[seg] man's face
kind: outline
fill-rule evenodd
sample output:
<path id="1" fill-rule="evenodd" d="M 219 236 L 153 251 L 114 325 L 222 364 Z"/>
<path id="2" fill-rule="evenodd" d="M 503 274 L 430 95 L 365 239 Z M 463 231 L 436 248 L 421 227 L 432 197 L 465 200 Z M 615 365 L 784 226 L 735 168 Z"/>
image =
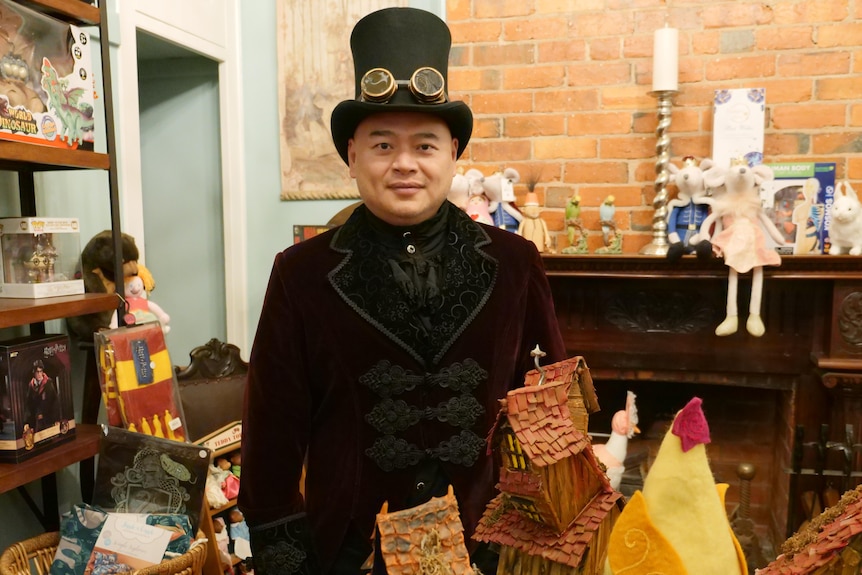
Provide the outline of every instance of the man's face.
<path id="1" fill-rule="evenodd" d="M 348 143 L 348 160 L 351 177 L 355 177 L 361 198 L 374 215 L 392 225 L 404 226 L 418 224 L 434 215 L 448 195 L 454 174 L 458 143 L 444 121 L 430 114 L 411 112 L 386 112 L 372 115 L 361 122 Z"/>

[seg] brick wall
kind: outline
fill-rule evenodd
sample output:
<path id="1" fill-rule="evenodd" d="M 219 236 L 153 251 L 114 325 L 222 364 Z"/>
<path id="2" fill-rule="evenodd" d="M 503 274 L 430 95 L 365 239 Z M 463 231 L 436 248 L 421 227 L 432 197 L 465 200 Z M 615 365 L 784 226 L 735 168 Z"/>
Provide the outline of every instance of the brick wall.
<path id="1" fill-rule="evenodd" d="M 766 87 L 765 162 L 836 161 L 838 179 L 847 179 L 862 193 L 862 0 L 779 0 L 769 3 L 722 0 L 447 0 L 447 19 L 454 37 L 449 76 L 451 97 L 468 101 L 476 117 L 473 138 L 459 164 L 465 169 L 477 168 L 487 175 L 510 166 L 519 170 L 522 180 L 515 190 L 522 206 L 527 181 L 532 179 L 558 251 L 567 245 L 563 222 L 563 205 L 574 192 L 581 196 L 583 225 L 589 230 L 599 230 L 598 206 L 609 193 L 616 197 L 616 223 L 623 235 L 623 252 L 634 253 L 650 241 L 654 200 L 656 101 L 651 95 L 653 32 L 666 22 L 679 29 L 680 94 L 675 98 L 671 127 L 671 160 L 678 164 L 681 155 L 707 157 L 711 154 L 712 96 L 716 88 Z M 590 252 L 601 245 L 601 234 L 590 233 Z"/>

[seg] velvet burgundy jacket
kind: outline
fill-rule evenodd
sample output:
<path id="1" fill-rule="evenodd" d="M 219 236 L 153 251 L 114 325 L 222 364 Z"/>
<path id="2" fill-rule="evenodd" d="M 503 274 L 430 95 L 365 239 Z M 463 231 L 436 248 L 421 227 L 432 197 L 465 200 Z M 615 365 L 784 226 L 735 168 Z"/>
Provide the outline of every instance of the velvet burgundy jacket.
<path id="1" fill-rule="evenodd" d="M 485 441 L 506 391 L 523 384 L 524 374 L 535 366 L 529 352 L 538 345 L 546 354 L 544 364 L 566 357 L 542 263 L 534 244 L 510 232 L 476 223 L 458 209 L 441 208 L 445 238 L 438 256 L 437 291 L 428 294 L 430 318 L 417 319 L 414 302 L 387 254 L 409 249 L 409 235 L 393 234 L 383 238 L 368 222 L 372 217 L 361 205 L 344 225 L 283 251 L 275 259 L 251 356 L 244 417 L 241 490 L 238 502 L 251 529 L 256 569 L 266 573 L 303 573 L 310 547 L 320 560 L 319 573 L 327 574 L 351 524 L 370 539 L 376 514 L 386 500 L 391 511 L 415 505 L 418 469 L 434 464 L 455 489 L 467 542 L 485 507 L 495 493 L 496 464 Z M 306 497 L 300 494 L 299 479 L 307 453 Z M 308 521 L 310 542 L 299 525 Z"/>

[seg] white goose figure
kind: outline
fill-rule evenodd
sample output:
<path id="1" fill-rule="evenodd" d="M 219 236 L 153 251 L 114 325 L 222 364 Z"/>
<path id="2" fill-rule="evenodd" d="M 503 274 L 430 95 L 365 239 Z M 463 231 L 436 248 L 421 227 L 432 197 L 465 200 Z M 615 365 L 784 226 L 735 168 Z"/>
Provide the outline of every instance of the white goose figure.
<path id="1" fill-rule="evenodd" d="M 621 483 L 622 476 L 625 470 L 625 463 L 628 441 L 634 434 L 641 432 L 637 427 L 638 419 L 635 401 L 636 395 L 631 391 L 627 391 L 626 408 L 615 413 L 612 419 L 612 432 L 606 444 L 594 444 L 593 449 L 596 456 L 607 468 L 607 474 L 612 488 L 618 490 Z"/>

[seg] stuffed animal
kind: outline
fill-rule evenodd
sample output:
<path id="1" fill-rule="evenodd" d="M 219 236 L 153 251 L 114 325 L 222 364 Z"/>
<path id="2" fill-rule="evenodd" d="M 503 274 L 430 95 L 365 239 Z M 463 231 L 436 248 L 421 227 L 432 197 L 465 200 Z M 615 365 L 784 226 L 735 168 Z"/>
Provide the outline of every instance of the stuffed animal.
<path id="1" fill-rule="evenodd" d="M 501 172 L 497 172 L 491 176 L 484 178 L 482 184 L 485 194 L 490 200 L 489 210 L 493 218 L 493 224 L 498 227 L 515 233 L 519 225 L 523 219 L 523 215 L 514 204 L 515 199 L 514 190 L 514 184 L 520 180 L 520 173 L 515 168 L 506 168 Z"/>
<path id="2" fill-rule="evenodd" d="M 124 322 L 128 325 L 156 321 L 160 322 L 164 335 L 170 332 L 170 316 L 157 304 L 149 300 L 142 278 L 136 275 L 125 278 L 125 284 L 124 297 L 127 308 L 127 315 Z M 112 329 L 118 327 L 117 316 L 115 311 L 110 325 Z"/>
<path id="3" fill-rule="evenodd" d="M 862 255 L 862 207 L 855 191 L 846 181 L 836 186 L 834 203 L 831 208 L 831 224 L 829 230 L 831 245 L 829 255 L 839 255 L 845 253 L 852 255 Z"/>
<path id="4" fill-rule="evenodd" d="M 702 399 L 695 397 L 676 415 L 671 428 L 666 434 L 644 481 L 643 489 L 635 492 L 617 520 L 609 537 L 604 575 L 747 575 L 748 570 L 741 548 L 732 531 L 723 502 L 727 484 L 716 484 L 707 457 L 706 446 L 710 441 L 709 427 L 702 409 Z"/>
<path id="5" fill-rule="evenodd" d="M 637 427 L 638 420 L 637 409 L 635 402 L 636 395 L 632 391 L 628 391 L 626 401 L 625 409 L 617 411 L 612 418 L 612 430 L 609 440 L 604 444 L 593 444 L 593 452 L 606 468 L 606 473 L 613 489 L 619 490 L 623 474 L 625 470 L 625 461 L 627 454 L 628 440 L 641 431 Z"/>
<path id="6" fill-rule="evenodd" d="M 81 254 L 81 275 L 86 293 L 116 293 L 116 280 L 114 272 L 114 247 L 112 230 L 104 230 L 89 240 Z M 99 313 L 67 318 L 67 325 L 72 336 L 85 341 L 92 341 L 94 332 L 109 328 L 113 312 L 107 311 Z M 121 246 L 124 277 L 139 275 L 144 281 L 144 285 L 148 292 L 155 288 L 155 283 L 149 271 L 138 262 L 139 252 L 133 237 L 123 232 Z"/>
<path id="7" fill-rule="evenodd" d="M 712 255 L 712 246 L 707 239 L 692 244 L 691 238 L 697 235 L 701 224 L 708 216 L 712 199 L 707 196 L 707 189 L 703 173 L 713 167 L 712 159 L 706 158 L 698 164 L 693 156 L 685 156 L 683 160 L 683 167 L 679 168 L 673 164 L 668 165 L 672 180 L 678 189 L 678 196 L 669 202 L 666 207 L 670 210 L 667 221 L 669 246 L 666 259 L 677 262 L 684 254 L 696 253 L 699 260 L 710 259 Z"/>
<path id="8" fill-rule="evenodd" d="M 729 269 L 726 319 L 714 330 L 717 336 L 726 336 L 736 332 L 738 328 L 738 309 L 737 302 L 738 274 L 752 271 L 752 279 L 749 312 L 746 328 L 751 335 L 759 338 L 766 332 L 760 313 L 763 282 L 763 265 L 779 266 L 782 258 L 776 251 L 766 246 L 764 228 L 778 244 L 784 244 L 784 238 L 764 212 L 759 195 L 759 186 L 763 181 L 773 179 L 773 172 L 767 165 L 748 166 L 742 159 L 733 161 L 724 178 L 725 192 L 713 203 L 713 211 L 702 223 L 699 234 L 691 240 L 697 243 L 701 239 L 711 239 L 715 253 L 723 258 Z M 717 225 L 714 233 L 709 230 L 713 224 Z"/>
<path id="9" fill-rule="evenodd" d="M 463 172 L 463 170 L 459 168 L 453 179 L 447 199 L 453 204 L 463 211 L 466 211 L 469 194 L 470 183 L 467 176 Z"/>

